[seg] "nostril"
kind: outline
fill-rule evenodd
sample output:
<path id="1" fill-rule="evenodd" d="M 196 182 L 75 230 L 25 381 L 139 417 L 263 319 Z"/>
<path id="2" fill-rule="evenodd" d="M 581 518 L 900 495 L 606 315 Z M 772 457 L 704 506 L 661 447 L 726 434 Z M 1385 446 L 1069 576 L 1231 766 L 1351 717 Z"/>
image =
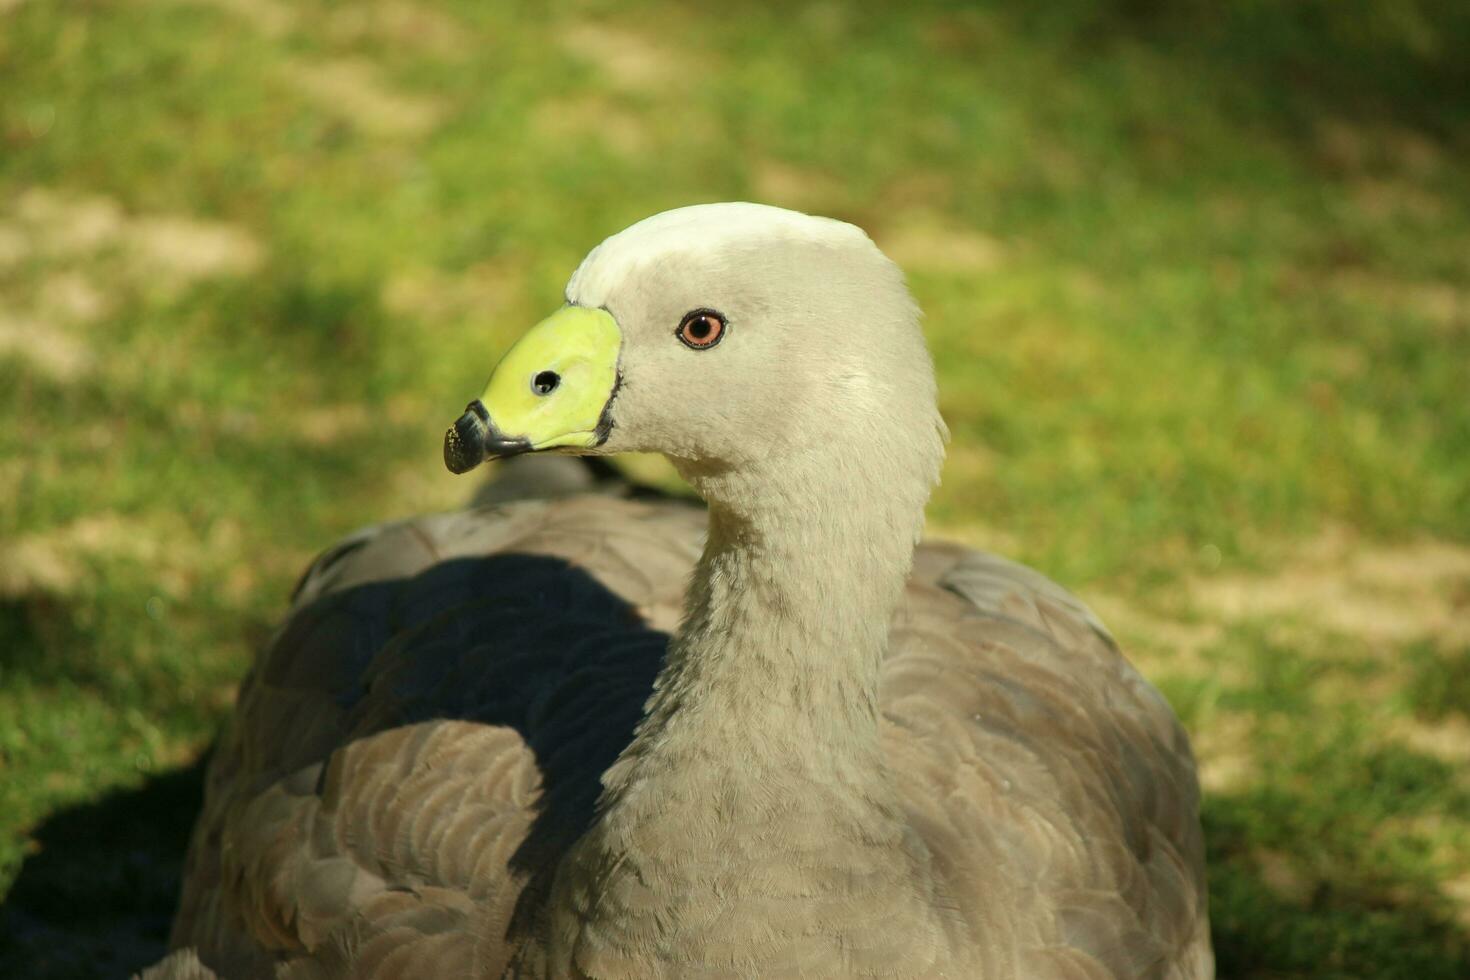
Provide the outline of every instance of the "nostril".
<path id="1" fill-rule="evenodd" d="M 557 373 L 549 370 L 538 373 L 532 380 L 532 389 L 538 395 L 548 395 L 558 387 L 561 379 Z"/>

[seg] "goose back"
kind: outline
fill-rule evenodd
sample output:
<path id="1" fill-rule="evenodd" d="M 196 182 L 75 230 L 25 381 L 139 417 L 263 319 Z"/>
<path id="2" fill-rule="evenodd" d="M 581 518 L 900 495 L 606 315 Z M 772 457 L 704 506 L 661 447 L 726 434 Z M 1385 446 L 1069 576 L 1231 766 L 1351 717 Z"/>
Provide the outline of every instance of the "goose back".
<path id="1" fill-rule="evenodd" d="M 703 511 L 679 502 L 577 496 L 478 508 L 365 529 L 317 558 L 297 588 L 290 613 L 245 680 L 234 719 L 211 761 L 171 946 L 192 949 L 222 977 L 499 977 L 536 933 L 556 864 L 592 821 L 602 773 L 630 740 L 681 609 L 685 586 L 703 543 Z M 925 544 L 894 620 L 880 688 L 885 756 L 971 950 L 971 976 L 1004 978 L 1205 977 L 1211 972 L 1194 765 L 1183 732 L 1159 695 L 1128 665 L 1100 623 L 1079 601 L 1035 572 L 968 548 Z"/>

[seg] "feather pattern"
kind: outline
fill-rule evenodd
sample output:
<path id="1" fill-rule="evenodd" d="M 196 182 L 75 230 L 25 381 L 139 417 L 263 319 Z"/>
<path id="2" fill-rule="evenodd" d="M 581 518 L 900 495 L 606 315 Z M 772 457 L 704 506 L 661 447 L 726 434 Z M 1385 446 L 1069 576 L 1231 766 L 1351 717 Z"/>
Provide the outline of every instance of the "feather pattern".
<path id="1" fill-rule="evenodd" d="M 545 909 L 553 869 L 591 821 L 602 775 L 627 744 L 647 700 L 705 532 L 702 513 L 686 505 L 587 497 L 479 509 L 368 529 L 321 556 L 303 578 L 290 615 L 244 685 L 237 716 L 211 764 L 205 808 L 192 847 L 173 945 L 192 947 L 223 977 L 494 977 L 504 975 Z M 985 939 L 974 977 L 1195 977 L 1207 975 L 1208 957 L 1196 784 L 1186 739 L 1164 702 L 1127 664 L 1098 620 L 1076 599 L 1034 572 L 998 558 L 949 545 L 922 545 L 892 625 L 880 686 L 883 748 L 905 807 L 962 919 Z"/>

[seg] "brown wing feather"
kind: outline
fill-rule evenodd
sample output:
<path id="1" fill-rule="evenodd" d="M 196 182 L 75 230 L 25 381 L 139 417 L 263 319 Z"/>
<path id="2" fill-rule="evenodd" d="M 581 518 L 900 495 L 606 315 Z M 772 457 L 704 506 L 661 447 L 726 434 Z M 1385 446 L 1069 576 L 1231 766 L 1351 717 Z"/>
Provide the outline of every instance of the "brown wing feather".
<path id="1" fill-rule="evenodd" d="M 689 570 L 698 554 L 704 519 L 698 510 L 587 497 L 553 503 L 531 502 L 420 519 L 361 532 L 320 557 L 299 584 L 292 613 L 242 688 L 237 714 L 211 763 L 204 812 L 196 829 L 172 945 L 197 947 L 205 961 L 226 976 L 337 975 L 372 977 L 452 975 L 461 962 L 470 975 L 496 975 L 531 914 L 557 856 L 582 830 L 599 787 L 598 778 L 629 738 L 662 656 L 667 628 L 676 620 Z"/>
<path id="2" fill-rule="evenodd" d="M 970 923 L 985 928 L 988 945 L 1014 948 L 1017 959 L 998 972 L 1015 976 L 1194 977 L 1211 975 L 1197 784 L 1187 738 L 1166 703 L 1122 657 L 1105 628 L 1080 601 L 1034 571 L 990 555 L 945 545 L 921 547 L 905 602 L 896 618 L 881 690 L 892 762 L 921 831 Z"/>
<path id="3" fill-rule="evenodd" d="M 498 976 L 536 915 L 558 855 L 582 832 L 599 788 L 598 777 L 624 745 L 641 711 L 703 535 L 703 513 L 683 505 L 580 497 L 429 517 L 359 532 L 319 558 L 299 584 L 292 613 L 243 686 L 239 709 L 211 764 L 172 943 L 197 948 L 206 963 L 228 977 Z M 960 915 L 979 937 L 984 975 L 1064 978 L 1204 976 L 1209 957 L 1194 771 L 1186 740 L 1164 702 L 1126 663 L 1097 619 L 1076 599 L 1030 570 L 955 546 L 921 546 L 906 600 L 895 620 L 882 691 L 890 763 Z"/>

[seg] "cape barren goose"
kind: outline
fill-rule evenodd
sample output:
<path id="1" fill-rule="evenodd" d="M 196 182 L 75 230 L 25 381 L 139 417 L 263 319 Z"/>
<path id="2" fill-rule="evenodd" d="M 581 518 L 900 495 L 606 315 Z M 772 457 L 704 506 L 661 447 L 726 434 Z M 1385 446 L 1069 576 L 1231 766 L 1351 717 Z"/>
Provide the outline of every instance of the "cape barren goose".
<path id="1" fill-rule="evenodd" d="M 1163 699 L 1129 666 L 1100 622 L 1076 599 L 1032 570 L 960 546 L 916 543 L 944 450 L 932 365 L 901 273 L 856 226 L 749 203 L 680 208 L 642 221 L 594 248 L 569 281 L 565 306 L 520 339 L 445 438 L 445 461 L 456 473 L 516 453 L 662 452 L 709 506 L 585 493 L 523 500 L 365 529 L 323 554 L 304 576 L 288 618 L 243 685 L 236 716 L 212 759 L 168 958 L 148 976 L 248 978 L 960 978 L 964 980 L 1211 977 L 1197 778 L 1186 736 Z"/>

